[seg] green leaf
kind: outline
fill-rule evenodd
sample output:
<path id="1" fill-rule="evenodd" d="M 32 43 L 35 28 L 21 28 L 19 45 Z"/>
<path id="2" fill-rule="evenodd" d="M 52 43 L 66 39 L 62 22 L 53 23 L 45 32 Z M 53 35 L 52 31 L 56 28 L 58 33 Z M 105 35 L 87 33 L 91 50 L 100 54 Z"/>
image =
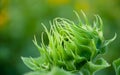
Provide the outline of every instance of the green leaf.
<path id="1" fill-rule="evenodd" d="M 57 67 L 55 67 L 50 71 L 38 71 L 26 73 L 25 75 L 75 75 L 70 72 L 64 70 Z"/>
<path id="2" fill-rule="evenodd" d="M 45 68 L 44 65 L 42 65 L 44 61 L 44 58 L 27 58 L 27 57 L 21 57 L 25 65 L 30 68 L 31 70 L 41 70 L 43 67 Z M 42 66 L 41 66 L 42 65 Z"/>
<path id="3" fill-rule="evenodd" d="M 95 62 L 93 62 L 91 61 L 86 64 L 85 65 L 81 70 L 80 72 L 81 72 L 86 75 L 93 75 L 98 71 L 105 68 L 111 66 L 106 62 L 107 61 L 102 58 L 97 59 Z"/>
<path id="4" fill-rule="evenodd" d="M 113 62 L 113 65 L 116 73 L 116 75 L 120 75 L 120 58 L 116 60 Z"/>
<path id="5" fill-rule="evenodd" d="M 54 67 L 50 73 L 47 74 L 50 75 L 73 75 L 71 72 L 67 71 L 64 70 L 56 67 Z"/>
<path id="6" fill-rule="evenodd" d="M 26 73 L 23 75 L 47 75 L 47 72 L 43 72 L 36 71 L 32 72 Z"/>

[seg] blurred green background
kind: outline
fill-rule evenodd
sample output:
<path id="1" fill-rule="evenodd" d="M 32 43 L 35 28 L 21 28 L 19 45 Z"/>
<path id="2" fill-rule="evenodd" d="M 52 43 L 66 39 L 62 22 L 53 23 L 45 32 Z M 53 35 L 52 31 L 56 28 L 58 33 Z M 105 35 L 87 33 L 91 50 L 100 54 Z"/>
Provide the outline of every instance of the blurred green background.
<path id="1" fill-rule="evenodd" d="M 49 23 L 50 19 L 51 21 L 56 17 L 62 17 L 67 18 L 76 22 L 77 24 L 77 19 L 73 11 L 74 10 L 78 12 L 81 15 L 80 13 L 81 9 L 86 13 L 88 17 L 91 21 L 94 19 L 94 15 L 98 13 L 101 17 L 104 23 L 104 29 L 103 27 L 105 39 L 109 39 L 113 37 L 116 32 L 118 36 L 115 41 L 111 44 L 110 44 L 107 52 L 104 56 L 105 59 L 111 64 L 113 60 L 114 60 L 120 57 L 120 50 L 119 52 L 120 46 L 120 0 L 0 0 L 0 75 L 22 75 L 26 72 L 30 71 L 30 69 L 25 66 L 21 59 L 21 56 L 30 57 L 38 57 L 39 55 L 39 53 L 34 45 L 32 41 L 33 40 L 33 36 L 36 35 L 38 41 L 40 44 L 40 38 L 41 34 L 44 30 L 41 24 L 42 23 L 44 23 L 47 27 L 48 28 L 50 27 Z M 97 73 L 96 75 L 115 75 L 114 71 L 113 66 L 110 67 L 105 69 L 98 72 Z"/>

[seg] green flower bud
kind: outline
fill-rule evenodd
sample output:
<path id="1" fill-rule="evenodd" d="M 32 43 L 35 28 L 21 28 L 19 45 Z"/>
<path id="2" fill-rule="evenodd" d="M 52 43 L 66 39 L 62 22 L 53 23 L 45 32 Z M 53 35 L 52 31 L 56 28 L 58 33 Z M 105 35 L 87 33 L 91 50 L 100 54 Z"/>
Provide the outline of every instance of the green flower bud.
<path id="1" fill-rule="evenodd" d="M 37 61 L 34 62 L 31 60 L 29 61 L 37 64 L 39 69 L 36 70 L 50 70 L 54 67 L 57 67 L 62 68 L 65 70 L 73 72 L 80 72 L 84 74 L 86 73 L 87 75 L 92 74 L 96 71 L 100 69 L 102 69 L 109 66 L 109 64 L 102 58 L 98 55 L 105 53 L 107 45 L 113 41 L 116 37 L 116 33 L 115 35 L 112 39 L 108 40 L 105 40 L 103 34 L 102 28 L 103 24 L 101 18 L 97 15 L 94 17 L 96 18 L 92 25 L 90 24 L 85 14 L 82 11 L 86 23 L 83 23 L 80 19 L 80 17 L 78 17 L 80 23 L 79 24 L 75 24 L 74 22 L 64 18 L 55 18 L 53 21 L 53 23 L 50 23 L 51 25 L 50 31 L 43 25 L 45 29 L 49 41 L 48 45 L 45 45 L 43 39 L 43 33 L 42 36 L 42 41 L 41 46 L 38 45 L 36 39 L 33 41 L 34 43 L 38 48 L 40 52 L 40 57 Z M 23 60 L 28 60 L 27 58 L 25 59 L 23 57 Z M 31 63 L 25 63 L 27 64 L 31 64 Z M 32 69 L 35 70 L 37 69 Z M 33 64 L 32 66 L 34 66 Z"/>

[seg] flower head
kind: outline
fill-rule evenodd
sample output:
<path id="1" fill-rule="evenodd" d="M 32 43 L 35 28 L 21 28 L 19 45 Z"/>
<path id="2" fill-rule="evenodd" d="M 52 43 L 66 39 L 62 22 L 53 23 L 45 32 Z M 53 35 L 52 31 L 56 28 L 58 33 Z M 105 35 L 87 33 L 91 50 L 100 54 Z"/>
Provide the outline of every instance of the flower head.
<path id="1" fill-rule="evenodd" d="M 94 17 L 96 17 L 96 21 L 92 24 L 94 25 L 89 24 L 85 14 L 83 12 L 83 15 L 85 19 L 86 23 L 85 24 L 81 22 L 80 23 L 79 25 L 76 25 L 74 22 L 64 18 L 57 18 L 53 20 L 53 25 L 51 22 L 51 27 L 50 31 L 43 25 L 47 34 L 49 40 L 49 44 L 46 46 L 43 41 L 40 48 L 39 46 L 40 54 L 41 52 L 41 57 L 44 58 L 44 63 L 40 65 L 42 66 L 46 69 L 51 69 L 52 66 L 57 66 L 61 68 L 63 68 L 70 71 L 76 71 L 81 69 L 84 65 L 85 64 L 89 61 L 94 61 L 96 57 L 100 54 L 105 52 L 105 48 L 116 36 L 112 39 L 109 42 L 104 40 L 102 29 L 102 25 L 103 25 L 101 18 L 97 15 Z M 33 42 L 38 46 L 36 41 Z"/>
<path id="2" fill-rule="evenodd" d="M 64 18 L 55 18 L 51 24 L 51 27 L 49 31 L 43 24 L 45 31 L 48 37 L 49 42 L 48 45 L 45 45 L 43 39 L 43 33 L 42 36 L 42 41 L 41 46 L 38 45 L 36 39 L 33 41 L 35 45 L 36 45 L 40 52 L 40 58 L 34 59 L 23 58 L 23 60 L 27 66 L 34 70 L 50 70 L 54 67 L 58 67 L 68 71 L 75 72 L 79 72 L 85 74 L 83 73 L 90 75 L 88 74 L 92 74 L 98 70 L 102 69 L 109 66 L 109 65 L 100 55 L 104 53 L 105 53 L 106 47 L 107 45 L 113 41 L 116 37 L 116 34 L 112 39 L 108 40 L 105 40 L 103 34 L 102 28 L 103 24 L 101 18 L 97 15 L 94 17 L 96 18 L 92 25 L 90 24 L 85 14 L 82 11 L 86 23 L 83 23 L 80 19 L 80 17 L 78 17 L 79 21 L 79 24 L 75 24 L 74 22 Z"/>

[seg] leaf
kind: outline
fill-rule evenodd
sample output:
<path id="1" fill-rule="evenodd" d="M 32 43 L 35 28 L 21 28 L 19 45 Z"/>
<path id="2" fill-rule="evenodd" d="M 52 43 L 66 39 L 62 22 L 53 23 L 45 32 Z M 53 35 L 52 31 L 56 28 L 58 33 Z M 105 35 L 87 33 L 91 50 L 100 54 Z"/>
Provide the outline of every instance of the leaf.
<path id="1" fill-rule="evenodd" d="M 33 58 L 21 57 L 25 65 L 31 69 L 32 70 L 40 70 L 41 68 L 41 64 L 42 64 L 44 60 L 43 61 L 44 57 L 43 59 L 39 58 Z"/>
<path id="2" fill-rule="evenodd" d="M 67 71 L 64 70 L 57 67 L 54 67 L 50 73 L 47 74 L 50 75 L 73 75 L 71 72 Z"/>
<path id="3" fill-rule="evenodd" d="M 72 72 L 66 71 L 57 67 L 52 67 L 54 68 L 50 71 L 38 71 L 26 73 L 25 75 L 75 75 L 71 73 Z"/>
<path id="4" fill-rule="evenodd" d="M 97 59 L 95 62 L 93 62 L 91 61 L 86 64 L 85 65 L 81 70 L 80 72 L 81 72 L 86 75 L 93 75 L 98 71 L 105 68 L 111 66 L 106 62 L 107 61 L 102 58 Z"/>
<path id="5" fill-rule="evenodd" d="M 47 75 L 47 72 L 43 72 L 35 71 L 34 72 L 30 72 L 23 74 L 26 75 Z"/>
<path id="6" fill-rule="evenodd" d="M 116 75 L 120 75 L 120 58 L 118 59 L 113 61 L 113 65 L 116 73 Z"/>

